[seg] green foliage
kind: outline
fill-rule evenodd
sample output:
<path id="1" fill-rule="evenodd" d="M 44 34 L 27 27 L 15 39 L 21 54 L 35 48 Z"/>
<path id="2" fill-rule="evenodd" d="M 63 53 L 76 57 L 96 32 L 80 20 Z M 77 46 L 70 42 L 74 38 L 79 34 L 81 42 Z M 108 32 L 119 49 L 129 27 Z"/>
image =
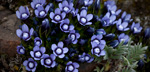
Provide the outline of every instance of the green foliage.
<path id="1" fill-rule="evenodd" d="M 147 47 L 142 47 L 142 43 L 137 43 L 139 44 L 132 45 L 132 41 L 129 41 L 127 45 L 123 45 L 123 42 L 118 45 L 119 46 L 115 48 L 111 47 L 105 46 L 106 56 L 105 54 L 104 58 L 100 57 L 95 58 L 95 60 L 98 64 L 99 63 L 103 60 L 106 60 L 105 66 L 107 63 L 107 62 L 114 61 L 111 63 L 116 63 L 114 62 L 119 60 L 121 62 L 116 65 L 119 65 L 114 67 L 119 67 L 121 63 L 122 67 L 119 69 L 117 69 L 121 72 L 135 72 L 135 70 L 134 70 L 137 66 L 138 61 L 144 57 L 145 52 L 147 49 Z M 95 70 L 98 72 L 99 72 L 100 69 L 98 69 L 97 66 Z"/>

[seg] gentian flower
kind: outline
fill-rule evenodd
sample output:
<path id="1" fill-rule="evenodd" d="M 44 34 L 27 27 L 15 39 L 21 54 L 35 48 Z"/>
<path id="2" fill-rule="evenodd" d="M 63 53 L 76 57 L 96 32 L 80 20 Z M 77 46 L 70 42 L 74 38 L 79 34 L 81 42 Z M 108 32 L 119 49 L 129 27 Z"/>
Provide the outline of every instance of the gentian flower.
<path id="1" fill-rule="evenodd" d="M 54 44 L 52 44 L 51 48 L 53 51 L 53 53 L 54 55 L 59 57 L 60 58 L 64 58 L 65 57 L 65 53 L 66 53 L 70 50 L 66 47 L 63 48 L 64 43 L 63 42 L 59 42 L 58 45 Z"/>
<path id="2" fill-rule="evenodd" d="M 79 61 L 84 62 L 91 63 L 94 59 L 94 57 L 92 57 L 88 54 L 87 54 L 84 52 L 83 54 L 78 56 L 79 57 Z"/>
<path id="3" fill-rule="evenodd" d="M 90 6 L 93 2 L 93 0 L 84 0 L 84 5 L 86 6 Z"/>
<path id="4" fill-rule="evenodd" d="M 37 9 L 39 5 L 40 6 L 44 6 L 46 4 L 46 0 L 32 0 L 31 5 L 31 6 L 33 9 Z"/>
<path id="5" fill-rule="evenodd" d="M 111 15 L 108 11 L 102 19 L 101 17 L 101 22 L 103 26 L 104 27 L 108 26 L 113 25 L 115 24 L 116 16 L 117 15 Z"/>
<path id="6" fill-rule="evenodd" d="M 56 8 L 55 11 L 55 13 L 51 12 L 50 14 L 50 18 L 51 18 L 53 23 L 61 23 L 65 17 L 66 15 L 66 13 L 65 12 L 61 13 L 61 10 L 58 8 Z"/>
<path id="7" fill-rule="evenodd" d="M 45 54 L 41 57 L 44 59 L 41 59 L 41 65 L 43 65 L 48 68 L 51 68 L 52 66 L 52 68 L 56 66 L 56 62 L 54 61 L 56 57 L 54 54 L 51 54 L 50 56 L 47 54 Z"/>
<path id="8" fill-rule="evenodd" d="M 42 40 L 38 37 L 37 36 L 34 40 L 34 45 L 36 46 L 40 46 L 42 44 Z"/>
<path id="9" fill-rule="evenodd" d="M 67 3 L 69 2 L 64 0 L 62 3 L 59 3 L 59 7 L 61 11 L 65 12 L 66 14 L 70 12 L 73 8 L 73 3 Z"/>
<path id="10" fill-rule="evenodd" d="M 99 36 L 99 34 L 106 35 L 106 33 L 104 29 L 97 29 L 96 31 Z"/>
<path id="11" fill-rule="evenodd" d="M 130 29 L 128 27 L 127 29 L 128 23 L 129 22 L 122 22 L 122 20 L 120 18 L 116 24 L 118 30 L 121 31 L 126 31 Z"/>
<path id="12" fill-rule="evenodd" d="M 49 20 L 47 18 L 42 21 L 42 26 L 45 30 L 49 28 L 50 27 L 49 22 Z"/>
<path id="13" fill-rule="evenodd" d="M 30 51 L 30 55 L 36 60 L 40 60 L 45 52 L 46 51 L 45 47 L 43 47 L 39 48 L 39 46 L 35 46 L 33 49 L 33 51 Z"/>
<path id="14" fill-rule="evenodd" d="M 145 38 L 150 38 L 150 28 L 149 27 L 147 28 L 146 29 L 144 33 L 145 33 Z"/>
<path id="15" fill-rule="evenodd" d="M 67 33 L 73 30 L 74 30 L 74 26 L 73 25 L 69 25 L 70 22 L 69 19 L 65 19 L 60 25 L 60 29 L 64 32 Z"/>
<path id="16" fill-rule="evenodd" d="M 134 24 L 136 23 L 134 21 L 131 26 L 131 31 L 133 31 L 133 33 L 140 33 L 142 29 L 142 28 L 139 23 Z"/>
<path id="17" fill-rule="evenodd" d="M 119 45 L 119 41 L 117 40 L 115 40 L 109 43 L 109 45 L 113 47 L 117 47 Z"/>
<path id="18" fill-rule="evenodd" d="M 134 20 L 132 19 L 131 18 L 131 14 L 128 14 L 125 12 L 124 11 L 121 17 L 122 21 L 124 22 L 128 22 L 128 23 Z"/>
<path id="19" fill-rule="evenodd" d="M 124 42 L 124 44 L 127 44 L 129 40 L 129 36 L 127 35 L 124 34 L 126 33 L 121 33 L 118 37 L 119 42 L 125 41 Z"/>
<path id="20" fill-rule="evenodd" d="M 115 15 L 118 16 L 121 12 L 122 10 L 121 9 L 117 10 L 117 5 L 116 7 L 115 1 L 106 1 L 104 4 L 107 9 L 107 11 L 111 13 L 111 15 Z"/>
<path id="21" fill-rule="evenodd" d="M 28 60 L 25 60 L 23 63 L 24 66 L 26 66 L 26 70 L 30 71 L 35 72 L 37 66 L 37 62 L 35 62 L 32 58 L 28 58 Z"/>
<path id="22" fill-rule="evenodd" d="M 73 8 L 71 12 L 71 13 L 73 17 L 77 16 L 79 9 L 77 9 Z"/>
<path id="23" fill-rule="evenodd" d="M 17 29 L 16 32 L 17 36 L 26 41 L 30 40 L 32 35 L 33 35 L 34 29 L 32 28 L 29 30 L 28 26 L 25 24 L 22 25 L 22 31 L 21 29 Z"/>
<path id="24" fill-rule="evenodd" d="M 101 35 L 93 35 L 91 38 L 91 45 L 95 42 L 97 44 L 103 46 L 101 47 L 105 47 L 106 43 L 105 40 L 100 40 L 104 37 Z"/>
<path id="25" fill-rule="evenodd" d="M 20 54 L 25 54 L 25 48 L 24 47 L 20 45 L 21 46 L 17 46 L 17 53 Z"/>
<path id="26" fill-rule="evenodd" d="M 35 9 L 35 13 L 36 17 L 40 18 L 44 18 L 47 14 L 50 8 L 50 5 L 47 5 L 45 9 L 44 8 L 43 6 L 38 6 L 36 10 Z"/>
<path id="27" fill-rule="evenodd" d="M 70 34 L 68 36 L 68 38 L 71 38 L 73 44 L 75 44 L 79 41 L 76 39 L 80 38 L 80 34 L 75 32 L 75 30 L 70 31 Z"/>
<path id="28" fill-rule="evenodd" d="M 16 11 L 16 15 L 19 19 L 24 20 L 26 20 L 30 15 L 28 7 L 24 8 L 26 7 L 20 6 L 19 9 L 19 11 Z"/>
<path id="29" fill-rule="evenodd" d="M 92 14 L 88 14 L 87 16 L 87 11 L 86 10 L 82 10 L 80 13 L 80 16 L 78 13 L 77 16 L 78 20 L 80 24 L 84 26 L 87 25 L 91 25 L 93 23 L 88 21 L 92 20 L 93 16 Z"/>
<path id="30" fill-rule="evenodd" d="M 78 72 L 78 69 L 76 68 L 79 68 L 79 64 L 75 62 L 69 61 L 66 65 L 65 71 L 68 72 Z"/>
<path id="31" fill-rule="evenodd" d="M 100 44 L 95 43 L 97 42 L 93 42 L 92 45 L 91 53 L 99 57 L 102 56 L 103 56 L 107 53 L 102 49 L 105 49 L 103 48 L 105 47 Z"/>
<path id="32" fill-rule="evenodd" d="M 111 33 L 106 35 L 105 36 L 105 40 L 113 40 L 115 38 L 115 34 Z"/>

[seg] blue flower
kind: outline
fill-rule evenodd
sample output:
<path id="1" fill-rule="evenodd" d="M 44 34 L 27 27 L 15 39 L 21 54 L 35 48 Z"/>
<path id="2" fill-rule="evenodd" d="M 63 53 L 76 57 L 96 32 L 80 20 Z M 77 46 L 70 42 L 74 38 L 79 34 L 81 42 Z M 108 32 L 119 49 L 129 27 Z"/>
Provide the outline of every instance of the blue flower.
<path id="1" fill-rule="evenodd" d="M 71 12 L 71 13 L 73 17 L 77 16 L 79 9 L 77 9 L 73 8 Z"/>
<path id="2" fill-rule="evenodd" d="M 108 33 L 105 37 L 105 40 L 113 40 L 115 38 L 115 34 L 111 33 L 109 35 Z"/>
<path id="3" fill-rule="evenodd" d="M 47 14 L 50 8 L 50 5 L 47 5 L 45 9 L 44 8 L 43 6 L 38 6 L 36 10 L 35 9 L 35 13 L 36 17 L 40 18 L 44 18 Z"/>
<path id="4" fill-rule="evenodd" d="M 45 47 L 43 47 L 39 48 L 39 46 L 35 46 L 33 49 L 33 51 L 30 51 L 30 55 L 36 60 L 40 60 L 45 52 L 46 51 Z"/>
<path id="5" fill-rule="evenodd" d="M 134 24 L 136 23 L 134 21 L 131 26 L 131 31 L 133 31 L 133 33 L 140 33 L 142 29 L 142 28 L 139 23 Z"/>
<path id="6" fill-rule="evenodd" d="M 65 53 L 66 53 L 70 50 L 66 47 L 63 48 L 64 43 L 63 42 L 59 42 L 58 45 L 54 44 L 52 44 L 51 48 L 53 51 L 53 53 L 54 55 L 59 57 L 60 58 L 64 58 L 65 57 Z"/>
<path id="7" fill-rule="evenodd" d="M 109 43 L 109 45 L 113 47 L 117 47 L 119 45 L 119 41 L 117 40 L 115 40 Z"/>
<path id="8" fill-rule="evenodd" d="M 38 37 L 37 36 L 34 40 L 34 45 L 36 46 L 40 46 L 42 44 L 42 40 Z"/>
<path id="9" fill-rule="evenodd" d="M 106 35 L 106 33 L 104 29 L 97 29 L 96 31 L 99 36 L 99 34 Z"/>
<path id="10" fill-rule="evenodd" d="M 79 64 L 75 62 L 69 61 L 66 65 L 65 71 L 68 72 L 78 72 L 78 69 L 76 68 L 79 68 Z"/>
<path id="11" fill-rule="evenodd" d="M 26 70 L 30 71 L 35 72 L 37 66 L 37 62 L 35 62 L 32 58 L 28 58 L 28 60 L 25 60 L 23 63 L 24 66 L 26 66 Z"/>
<path id="12" fill-rule="evenodd" d="M 33 9 L 37 9 L 39 5 L 40 6 L 44 6 L 46 4 L 46 0 L 32 0 L 31 5 L 31 6 Z"/>
<path id="13" fill-rule="evenodd" d="M 105 49 L 103 48 L 105 47 L 100 44 L 95 43 L 97 42 L 93 42 L 92 45 L 91 53 L 99 57 L 102 56 L 103 56 L 107 53 L 102 49 Z"/>
<path id="14" fill-rule="evenodd" d="M 66 15 L 66 13 L 65 12 L 61 13 L 61 10 L 58 8 L 56 8 L 55 11 L 55 13 L 51 12 L 50 15 L 49 15 L 52 20 L 53 23 L 61 23 L 65 17 Z"/>
<path id="15" fill-rule="evenodd" d="M 42 21 L 42 26 L 45 30 L 49 28 L 50 27 L 49 22 L 49 20 L 47 18 Z"/>
<path id="16" fill-rule="evenodd" d="M 19 11 L 16 11 L 16 15 L 19 19 L 24 20 L 26 20 L 30 15 L 28 7 L 24 8 L 26 7 L 20 6 L 19 9 Z"/>
<path id="17" fill-rule="evenodd" d="M 33 35 L 34 29 L 32 28 L 29 30 L 28 26 L 25 24 L 22 25 L 22 31 L 21 29 L 17 29 L 16 32 L 17 36 L 26 41 L 30 40 L 32 35 Z"/>
<path id="18" fill-rule="evenodd" d="M 146 29 L 144 33 L 145 35 L 145 38 L 150 38 L 150 28 L 149 27 L 147 28 Z"/>
<path id="19" fill-rule="evenodd" d="M 21 46 L 17 46 L 17 53 L 20 54 L 25 54 L 25 48 L 24 47 L 20 45 Z"/>
<path id="20" fill-rule="evenodd" d="M 128 22 L 128 23 L 134 20 L 132 19 L 131 18 L 131 14 L 128 14 L 125 12 L 124 11 L 121 17 L 122 21 L 124 22 Z"/>
<path id="21" fill-rule="evenodd" d="M 87 54 L 84 52 L 83 54 L 78 56 L 79 58 L 80 63 L 81 62 L 85 62 L 90 63 L 94 60 L 94 57 L 92 57 L 88 54 Z"/>
<path id="22" fill-rule="evenodd" d="M 78 20 L 80 24 L 84 26 L 87 25 L 91 25 L 92 23 L 93 22 L 88 22 L 93 19 L 93 15 L 92 14 L 88 14 L 87 16 L 87 11 L 86 10 L 82 10 L 80 13 L 80 16 L 78 13 L 77 16 Z"/>
<path id="23" fill-rule="evenodd" d="M 50 56 L 47 54 L 45 54 L 41 57 L 44 59 L 41 59 L 41 65 L 43 65 L 48 68 L 51 68 L 52 66 L 52 68 L 56 66 L 56 62 L 54 61 L 56 58 L 57 57 L 53 54 L 50 55 Z"/>
<path id="24" fill-rule="evenodd" d="M 75 32 L 75 30 L 70 31 L 70 34 L 68 36 L 68 38 L 71 38 L 73 44 L 75 44 L 79 41 L 76 39 L 80 38 L 80 34 Z"/>
<path id="25" fill-rule="evenodd" d="M 68 18 L 66 19 L 60 24 L 60 28 L 63 32 L 67 33 L 73 30 L 74 30 L 74 26 L 73 25 L 69 25 L 70 22 Z"/>
<path id="26" fill-rule="evenodd" d="M 121 33 L 118 37 L 119 42 L 125 41 L 124 42 L 124 44 L 127 44 L 130 38 L 127 34 L 126 36 L 125 33 Z"/>
<path id="27" fill-rule="evenodd" d="M 90 6 L 93 2 L 93 0 L 84 0 L 84 5 L 86 6 Z"/>
<path id="28" fill-rule="evenodd" d="M 117 29 L 120 31 L 126 31 L 130 29 L 128 27 L 127 29 L 128 23 L 129 22 L 122 22 L 122 20 L 120 18 L 116 24 Z"/>
<path id="29" fill-rule="evenodd" d="M 95 43 L 102 46 L 102 48 L 104 48 L 106 44 L 105 40 L 100 40 L 104 37 L 101 35 L 94 35 L 91 37 L 91 45 L 94 46 L 92 44 Z"/>
<path id="30" fill-rule="evenodd" d="M 59 3 L 59 6 L 60 10 L 66 13 L 72 12 L 71 11 L 73 8 L 73 3 L 68 3 L 68 1 L 64 1 L 61 3 Z"/>
<path id="31" fill-rule="evenodd" d="M 115 15 L 118 16 L 121 12 L 122 10 L 121 9 L 117 10 L 117 5 L 116 7 L 115 1 L 106 1 L 104 4 L 107 9 L 107 11 L 111 13 L 111 15 Z"/>
<path id="32" fill-rule="evenodd" d="M 114 25 L 116 23 L 115 19 L 116 21 L 116 15 L 111 15 L 108 11 L 102 19 L 101 17 L 101 22 L 103 27 L 110 26 L 110 25 Z"/>

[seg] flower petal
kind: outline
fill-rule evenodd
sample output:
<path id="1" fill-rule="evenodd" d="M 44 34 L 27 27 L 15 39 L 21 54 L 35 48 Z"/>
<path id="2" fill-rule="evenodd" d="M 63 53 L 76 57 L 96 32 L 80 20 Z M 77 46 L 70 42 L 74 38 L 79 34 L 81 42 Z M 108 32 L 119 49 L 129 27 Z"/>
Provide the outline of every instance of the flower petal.
<path id="1" fill-rule="evenodd" d="M 33 58 L 34 56 L 34 52 L 32 51 L 30 51 L 30 54 Z"/>
<path id="2" fill-rule="evenodd" d="M 33 49 L 33 51 L 35 51 L 40 50 L 38 46 L 35 46 Z"/>
<path id="3" fill-rule="evenodd" d="M 74 68 L 79 68 L 79 64 L 75 62 L 72 64 L 76 67 Z"/>
<path id="4" fill-rule="evenodd" d="M 25 24 L 23 24 L 22 27 L 22 31 L 29 32 L 29 29 L 27 25 Z"/>
<path id="5" fill-rule="evenodd" d="M 43 54 L 44 54 L 46 50 L 45 47 L 41 47 L 40 50 Z"/>
<path id="6" fill-rule="evenodd" d="M 66 13 L 64 12 L 61 14 L 63 19 L 66 17 Z"/>
<path id="7" fill-rule="evenodd" d="M 93 22 L 90 22 L 86 23 L 86 25 L 91 25 L 92 23 Z"/>
<path id="8" fill-rule="evenodd" d="M 52 44 L 51 49 L 54 50 L 57 48 L 56 44 Z"/>
<path id="9" fill-rule="evenodd" d="M 103 49 L 100 54 L 100 55 L 104 56 L 106 53 Z"/>
<path id="10" fill-rule="evenodd" d="M 30 36 L 33 35 L 34 29 L 32 27 L 30 30 Z"/>
<path id="11" fill-rule="evenodd" d="M 86 18 L 89 22 L 92 18 L 93 20 L 93 14 L 88 14 L 86 17 Z"/>
<path id="12" fill-rule="evenodd" d="M 60 14 L 61 12 L 59 8 L 56 8 L 55 10 L 55 14 Z"/>
<path id="13" fill-rule="evenodd" d="M 50 16 L 51 19 L 53 19 L 54 15 L 55 15 L 52 11 L 49 16 Z"/>
<path id="14" fill-rule="evenodd" d="M 87 11 L 86 10 L 82 10 L 80 14 L 80 16 L 86 17 L 87 13 Z"/>
<path id="15" fill-rule="evenodd" d="M 17 29 L 16 32 L 17 36 L 20 37 L 21 37 L 22 33 L 21 29 Z"/>
<path id="16" fill-rule="evenodd" d="M 60 58 L 62 58 L 66 55 L 63 54 L 58 56 Z"/>
<path id="17" fill-rule="evenodd" d="M 59 42 L 58 45 L 58 47 L 63 48 L 64 43 L 63 42 Z"/>
<path id="18" fill-rule="evenodd" d="M 51 60 L 55 60 L 56 58 L 57 57 L 53 54 L 52 54 L 49 56 L 53 59 Z"/>
<path id="19" fill-rule="evenodd" d="M 23 63 L 24 66 L 27 66 L 28 61 L 26 59 Z"/>
<path id="20" fill-rule="evenodd" d="M 70 50 L 66 47 L 64 49 L 63 47 L 63 52 L 66 53 Z"/>
<path id="21" fill-rule="evenodd" d="M 16 11 L 16 15 L 20 20 L 20 15 L 19 11 Z"/>

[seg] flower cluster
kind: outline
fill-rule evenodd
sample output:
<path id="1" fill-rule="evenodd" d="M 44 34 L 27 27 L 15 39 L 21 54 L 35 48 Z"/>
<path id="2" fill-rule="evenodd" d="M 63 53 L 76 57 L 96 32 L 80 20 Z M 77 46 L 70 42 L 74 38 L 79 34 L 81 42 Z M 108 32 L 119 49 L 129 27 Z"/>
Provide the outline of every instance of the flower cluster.
<path id="1" fill-rule="evenodd" d="M 113 47 L 117 47 L 118 44 L 123 41 L 125 45 L 126 44 L 127 44 L 130 38 L 129 36 L 124 33 L 119 34 L 115 35 L 115 32 L 111 33 L 107 32 L 109 31 L 104 29 L 107 29 L 101 27 L 116 26 L 117 30 L 115 29 L 116 32 L 123 32 L 127 31 L 131 29 L 131 32 L 137 34 L 141 32 L 142 28 L 139 23 L 135 23 L 134 21 L 130 27 L 128 23 L 132 22 L 131 16 L 130 14 L 126 14 L 124 11 L 121 17 L 122 18 L 117 18 L 122 11 L 120 10 L 122 9 L 117 10 L 117 7 L 114 1 L 108 1 L 104 3 L 104 7 L 107 10 L 104 15 L 98 16 L 96 13 L 94 14 L 91 8 L 95 8 L 89 6 L 95 6 L 96 11 L 97 13 L 100 9 L 100 0 L 95 0 L 97 1 L 91 0 L 76 1 L 72 0 L 59 0 L 51 1 L 55 3 L 49 3 L 47 6 L 46 0 L 34 0 L 31 2 L 31 6 L 34 10 L 34 13 L 36 17 L 33 18 L 33 21 L 37 23 L 35 24 L 27 23 L 30 18 L 30 13 L 28 7 L 24 8 L 26 7 L 21 6 L 19 7 L 19 11 L 15 11 L 18 18 L 22 20 L 24 24 L 21 27 L 21 29 L 17 29 L 16 32 L 17 36 L 21 38 L 22 44 L 23 45 L 17 46 L 17 50 L 18 54 L 27 54 L 27 52 L 30 52 L 30 57 L 32 58 L 29 58 L 23 62 L 23 65 L 26 66 L 26 70 L 35 72 L 34 71 L 36 70 L 39 63 L 45 67 L 53 69 L 52 68 L 56 67 L 60 64 L 64 65 L 65 64 L 66 66 L 64 70 L 67 72 L 76 72 L 80 71 L 78 69 L 80 65 L 77 63 L 79 61 L 80 63 L 84 62 L 91 63 L 95 58 L 93 57 L 102 57 L 106 55 L 105 47 L 106 45 L 107 44 Z M 59 60 L 63 60 L 68 62 L 63 62 Z M 76 63 L 71 61 L 73 61 L 77 61 Z M 146 36 L 149 37 L 148 33 Z M 57 4 L 58 5 L 53 5 L 53 4 Z M 28 29 L 31 28 L 30 30 Z M 114 37 L 117 36 L 119 37 Z M 57 45 L 55 44 L 58 43 Z"/>

